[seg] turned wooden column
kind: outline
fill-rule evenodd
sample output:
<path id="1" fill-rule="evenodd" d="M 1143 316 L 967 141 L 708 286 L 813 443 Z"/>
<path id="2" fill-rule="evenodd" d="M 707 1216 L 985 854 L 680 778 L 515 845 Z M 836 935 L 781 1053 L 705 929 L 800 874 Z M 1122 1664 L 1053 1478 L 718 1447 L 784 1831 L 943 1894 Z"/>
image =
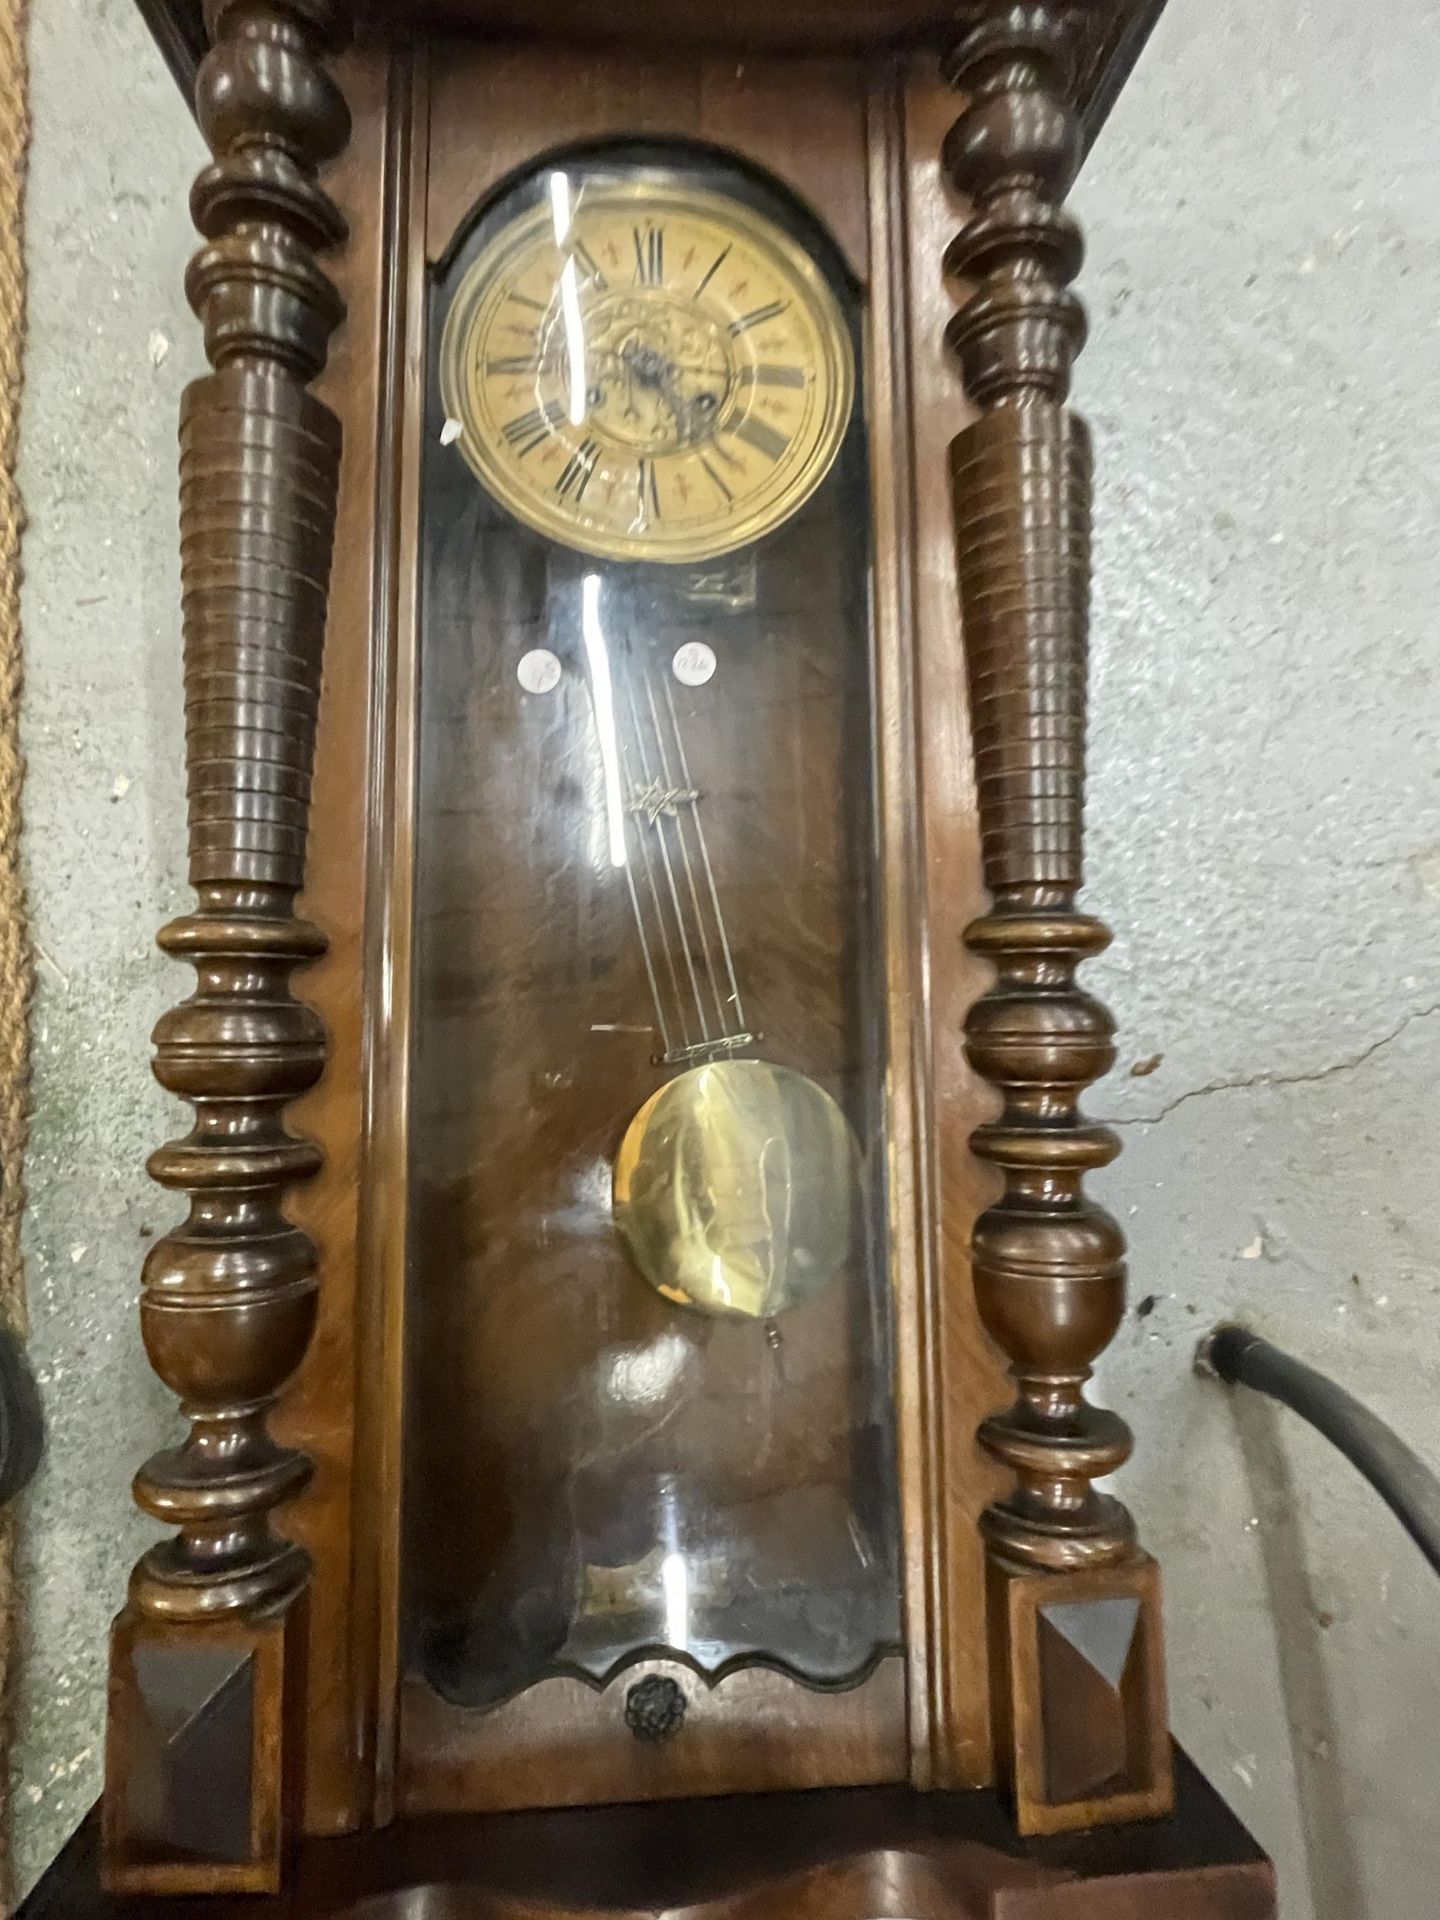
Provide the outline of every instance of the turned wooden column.
<path id="1" fill-rule="evenodd" d="M 1083 1119 L 1079 1095 L 1114 1062 L 1111 1017 L 1075 980 L 1077 964 L 1109 943 L 1107 928 L 1075 907 L 1081 884 L 1092 457 L 1086 424 L 1066 406 L 1072 361 L 1085 339 L 1085 313 L 1070 287 L 1082 261 L 1081 233 L 1062 203 L 1081 160 L 1081 132 L 1070 94 L 1073 59 L 1090 10 L 1056 0 L 968 7 L 944 74 L 967 102 L 944 143 L 944 170 L 971 210 L 944 259 L 963 296 L 946 333 L 979 416 L 951 445 L 955 524 L 985 870 L 993 906 L 967 933 L 968 944 L 994 964 L 997 978 L 967 1019 L 967 1055 L 1004 1096 L 1001 1116 L 973 1135 L 973 1150 L 1003 1173 L 1004 1194 L 976 1223 L 973 1274 L 983 1322 L 1010 1360 L 1017 1398 L 980 1427 L 981 1444 L 1015 1474 L 1012 1492 L 985 1514 L 997 1770 L 1012 1792 L 1022 1831 L 1041 1832 L 1161 1813 L 1171 1802 L 1157 1571 L 1136 1546 L 1130 1514 L 1092 1484 L 1124 1463 L 1132 1443 L 1124 1421 L 1084 1398 L 1092 1363 L 1118 1329 L 1124 1309 L 1124 1240 L 1116 1223 L 1084 1195 L 1083 1177 L 1119 1151 L 1115 1134 Z"/>
<path id="2" fill-rule="evenodd" d="M 319 1150 L 286 1130 L 284 1108 L 320 1076 L 326 1041 L 318 1016 L 291 993 L 292 969 L 324 951 L 323 936 L 294 913 L 303 878 L 340 451 L 339 422 L 306 388 L 321 369 L 343 305 L 316 258 L 344 238 L 344 223 L 316 176 L 348 139 L 348 109 L 317 57 L 340 38 L 340 9 L 329 0 L 207 0 L 211 49 L 198 72 L 197 117 L 214 157 L 195 182 L 191 210 L 203 239 L 186 279 L 213 370 L 185 392 L 180 425 L 181 522 L 190 872 L 197 908 L 161 932 L 161 947 L 195 966 L 197 991 L 156 1027 L 156 1077 L 194 1107 L 192 1130 L 151 1157 L 152 1176 L 189 1199 L 188 1217 L 155 1245 L 145 1264 L 141 1327 L 153 1368 L 180 1399 L 189 1437 L 150 1459 L 134 1482 L 141 1508 L 177 1530 L 140 1560 L 112 1638 L 105 1828 L 107 1882 L 121 1890 L 269 1890 L 277 1887 L 296 1786 L 307 1554 L 275 1533 L 271 1512 L 305 1483 L 309 1462 L 272 1440 L 267 1412 L 306 1352 L 316 1314 L 316 1247 L 284 1217 L 286 1188 L 317 1171 Z"/>

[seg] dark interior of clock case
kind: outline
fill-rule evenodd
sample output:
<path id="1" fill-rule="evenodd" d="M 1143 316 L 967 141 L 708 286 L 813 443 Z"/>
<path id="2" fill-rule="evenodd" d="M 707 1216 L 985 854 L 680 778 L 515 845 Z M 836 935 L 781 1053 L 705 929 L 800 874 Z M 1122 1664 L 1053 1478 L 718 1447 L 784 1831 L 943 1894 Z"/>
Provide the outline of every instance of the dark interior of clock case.
<path id="1" fill-rule="evenodd" d="M 604 1677 L 648 1651 L 678 1651 L 708 1672 L 757 1656 L 821 1685 L 855 1675 L 900 1636 L 885 1203 L 884 1065 L 863 390 L 835 467 L 799 512 L 752 548 L 690 565 L 612 562 L 569 551 L 510 519 L 446 441 L 434 359 L 449 300 L 491 212 L 479 220 L 431 285 L 429 389 L 424 434 L 405 1471 L 403 1653 L 408 1670 L 453 1703 L 483 1708 L 558 1670 Z M 677 1046 L 729 1040 L 731 1053 L 801 1072 L 838 1102 L 853 1137 L 850 1255 L 823 1291 L 771 1320 L 713 1318 L 665 1299 L 642 1279 L 612 1217 L 612 1162 L 633 1115 L 674 1074 Z M 805 241 L 835 289 L 860 345 L 859 296 L 823 237 L 786 198 L 710 157 L 662 155 L 711 189 L 736 191 Z"/>

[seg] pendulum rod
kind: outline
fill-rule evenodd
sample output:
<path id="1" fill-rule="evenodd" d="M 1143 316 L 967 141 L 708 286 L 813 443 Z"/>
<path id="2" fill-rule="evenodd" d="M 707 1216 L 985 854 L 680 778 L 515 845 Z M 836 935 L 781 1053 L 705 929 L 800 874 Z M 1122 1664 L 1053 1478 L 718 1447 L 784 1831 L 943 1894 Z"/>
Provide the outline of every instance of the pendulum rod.
<path id="1" fill-rule="evenodd" d="M 649 673 L 635 667 L 633 652 L 624 692 L 631 727 L 619 750 L 628 781 L 624 808 L 637 829 L 626 841 L 636 843 L 658 929 L 653 940 L 646 928 L 639 890 L 631 877 L 630 891 L 665 1048 L 664 1058 L 672 1064 L 692 1064 L 751 1045 L 756 1037 L 746 1027 L 733 954 L 700 812 L 701 794 L 693 784 L 673 697 L 667 683 L 662 703 Z M 672 1046 L 663 1012 L 657 974 L 649 956 L 658 946 L 676 994 L 681 1043 Z M 681 996 L 681 965 L 691 988 L 688 1003 Z"/>
<path id="2" fill-rule="evenodd" d="M 661 778 L 667 791 L 674 796 L 672 807 L 656 823 L 656 830 L 664 834 L 666 817 L 673 820 L 674 830 L 685 872 L 689 899 L 694 912 L 696 934 L 718 1020 L 720 1033 L 724 1036 L 730 1013 L 715 962 L 685 827 L 686 820 L 698 831 L 700 794 L 686 777 L 677 787 L 667 750 L 654 690 L 653 677 L 646 674 L 644 684 L 647 706 L 660 762 Z M 726 945 L 723 924 L 716 919 L 723 952 Z M 678 731 L 676 727 L 678 758 Z"/>
<path id="3" fill-rule="evenodd" d="M 663 1055 L 671 1054 L 673 1044 L 666 1019 L 658 980 L 634 875 L 634 866 L 627 853 L 625 868 L 628 891 L 640 945 Z M 673 969 L 673 957 L 667 956 Z M 653 894 L 653 879 L 650 883 Z"/>
<path id="4" fill-rule="evenodd" d="M 644 830 L 646 819 L 652 824 L 674 923 L 676 944 L 689 981 L 699 1044 L 706 1045 L 712 1038 L 691 942 L 687 934 L 685 913 L 668 839 L 663 830 L 664 808 L 670 802 L 665 791 L 667 784 L 652 769 L 632 680 L 627 678 L 626 695 L 632 723 L 634 744 L 643 786 L 628 796 L 627 811 L 644 815 L 638 836 L 649 868 L 649 842 Z"/>
<path id="5" fill-rule="evenodd" d="M 721 945 L 722 955 L 729 986 L 728 1011 L 722 1015 L 722 1025 L 726 1018 L 732 1019 L 736 1028 L 748 1041 L 756 1037 L 748 1032 L 731 946 L 726 929 L 714 873 L 699 807 L 698 791 L 692 806 L 692 819 L 714 919 Z M 665 692 L 682 784 L 688 790 L 696 792 L 685 750 L 672 689 L 667 679 Z"/>
<path id="6" fill-rule="evenodd" d="M 654 909 L 658 942 L 672 991 L 682 1049 L 688 1045 L 678 966 L 670 939 L 648 839 L 643 832 L 633 836 L 639 848 L 647 892 Z M 674 1049 L 646 927 L 645 915 L 634 878 L 634 861 L 630 853 L 632 836 L 627 827 L 625 833 L 628 889 L 652 994 L 663 1053 L 667 1057 Z M 628 770 L 631 758 L 631 748 L 628 742 L 621 742 L 622 771 Z M 630 794 L 638 790 L 632 779 L 629 784 Z M 633 806 L 626 809 L 627 822 L 633 813 Z"/>

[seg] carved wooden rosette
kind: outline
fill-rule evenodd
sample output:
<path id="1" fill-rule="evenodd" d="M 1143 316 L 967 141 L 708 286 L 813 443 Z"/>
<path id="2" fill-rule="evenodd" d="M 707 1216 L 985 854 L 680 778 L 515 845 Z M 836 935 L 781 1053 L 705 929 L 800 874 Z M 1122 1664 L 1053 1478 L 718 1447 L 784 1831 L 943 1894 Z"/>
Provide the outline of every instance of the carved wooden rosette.
<path id="1" fill-rule="evenodd" d="M 1124 1463 L 1132 1441 L 1120 1417 L 1087 1404 L 1083 1384 L 1124 1314 L 1124 1241 L 1116 1222 L 1084 1196 L 1083 1176 L 1119 1151 L 1114 1134 L 1082 1119 L 1078 1096 L 1113 1063 L 1112 1020 L 1075 982 L 1076 965 L 1108 944 L 1106 927 L 1074 909 L 1081 883 L 1092 457 L 1086 425 L 1065 406 L 1072 360 L 1085 339 L 1084 311 L 1069 286 L 1083 259 L 1079 230 L 1061 203 L 1079 165 L 1082 134 L 1070 100 L 1072 57 L 1085 8 L 1042 1 L 970 8 L 945 76 L 968 101 L 944 144 L 945 172 L 972 208 L 944 263 L 968 290 L 946 333 L 979 416 L 951 445 L 955 523 L 986 879 L 993 907 L 967 931 L 968 944 L 993 962 L 997 978 L 967 1019 L 967 1055 L 1005 1097 L 1001 1117 L 973 1135 L 973 1150 L 1003 1172 L 1004 1194 L 976 1223 L 972 1265 L 983 1322 L 1010 1359 L 1016 1402 L 982 1424 L 981 1443 L 1015 1473 L 1014 1491 L 985 1514 L 997 1769 L 1013 1793 L 1021 1831 L 1043 1832 L 1164 1812 L 1171 1796 L 1156 1566 L 1136 1548 L 1129 1513 L 1091 1483 Z"/>
<path id="2" fill-rule="evenodd" d="M 214 157 L 192 190 L 192 213 L 204 240 L 186 278 L 213 370 L 186 390 L 180 422 L 181 518 L 190 870 L 198 907 L 160 933 L 162 948 L 196 967 L 197 991 L 156 1027 L 156 1077 L 195 1108 L 192 1131 L 151 1157 L 154 1178 L 189 1197 L 189 1217 L 156 1244 L 145 1263 L 141 1329 L 154 1370 L 180 1397 L 190 1435 L 148 1461 L 135 1482 L 143 1510 L 179 1529 L 140 1560 L 113 1635 L 105 1829 L 107 1881 L 124 1890 L 267 1890 L 277 1887 L 297 1764 L 294 1712 L 308 1557 L 273 1531 L 271 1511 L 306 1481 L 309 1463 L 270 1437 L 267 1411 L 305 1354 L 316 1315 L 316 1248 L 283 1214 L 285 1189 L 318 1169 L 318 1149 L 286 1131 L 283 1109 L 321 1074 L 326 1040 L 317 1015 L 291 994 L 291 970 L 324 951 L 323 936 L 293 911 L 303 877 L 340 451 L 338 420 L 308 391 L 344 309 L 315 256 L 344 238 L 344 222 L 315 177 L 348 139 L 348 109 L 317 57 L 339 39 L 340 13 L 330 0 L 210 0 L 206 19 L 214 45 L 199 70 L 197 116 Z"/>

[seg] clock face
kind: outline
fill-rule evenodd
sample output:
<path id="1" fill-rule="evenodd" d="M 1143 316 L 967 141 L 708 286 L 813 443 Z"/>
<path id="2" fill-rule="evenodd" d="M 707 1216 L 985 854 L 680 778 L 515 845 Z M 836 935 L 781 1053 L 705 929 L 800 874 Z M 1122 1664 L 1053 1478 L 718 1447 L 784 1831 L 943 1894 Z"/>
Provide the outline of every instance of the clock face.
<path id="1" fill-rule="evenodd" d="M 848 423 L 855 387 L 850 337 L 832 292 L 810 258 L 780 227 L 737 199 L 707 189 L 637 177 L 586 178 L 550 173 L 547 198 L 496 233 L 466 272 L 446 320 L 439 361 L 447 432 L 476 474 L 516 519 L 573 548 L 603 557 L 677 563 L 704 560 L 753 542 L 785 521 L 813 493 L 833 462 Z"/>

